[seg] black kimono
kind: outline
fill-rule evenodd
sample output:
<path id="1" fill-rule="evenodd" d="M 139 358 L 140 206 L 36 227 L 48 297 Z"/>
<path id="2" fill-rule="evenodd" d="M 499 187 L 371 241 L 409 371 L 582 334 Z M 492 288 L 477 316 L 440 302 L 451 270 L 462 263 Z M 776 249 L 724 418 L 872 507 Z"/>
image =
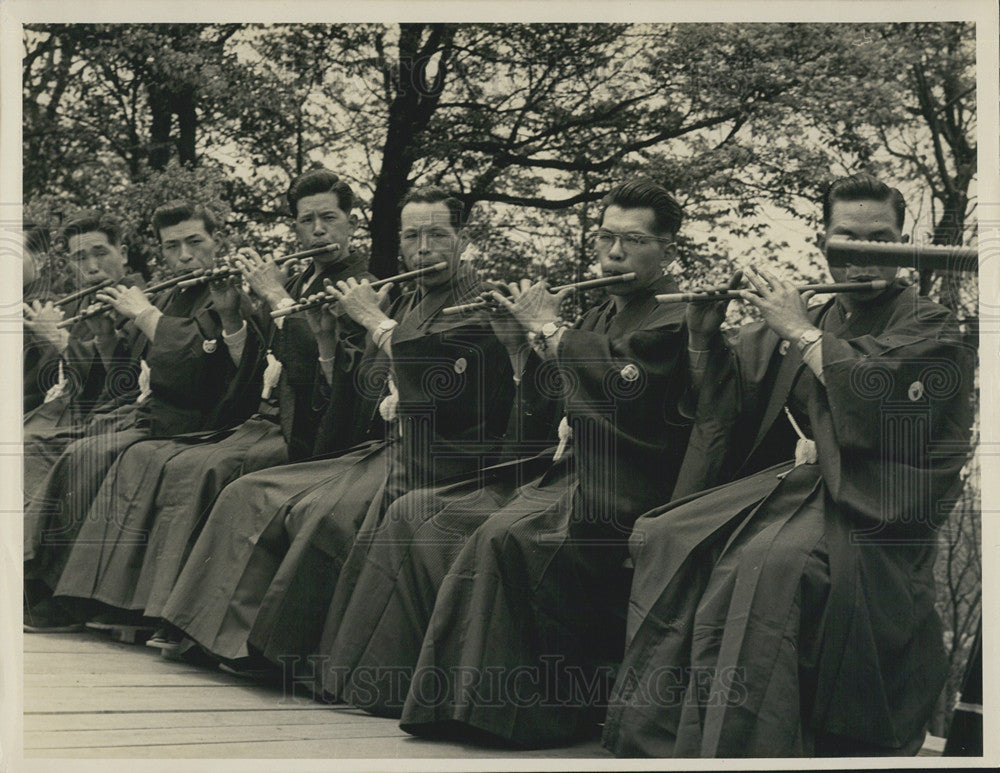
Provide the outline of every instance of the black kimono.
<path id="1" fill-rule="evenodd" d="M 453 284 L 439 289 L 422 299 L 414 292 L 398 300 L 391 315 L 401 322 L 393 334 L 391 372 L 399 394 L 397 420 L 387 427 L 388 438 L 369 442 L 342 456 L 258 473 L 236 481 L 223 491 L 164 611 L 164 617 L 218 657 L 235 658 L 248 654 L 248 642 L 273 659 L 314 652 L 337 576 L 362 521 L 370 510 L 380 511 L 403 492 L 481 467 L 481 456 L 494 453 L 509 412 L 512 383 L 508 358 L 484 316 L 443 317 L 439 311 L 479 292 L 483 287 L 464 275 Z M 357 385 L 367 409 L 355 411 L 349 418 L 383 428 L 376 411 L 390 367 L 385 357 L 372 346 L 359 371 Z"/>
<path id="2" fill-rule="evenodd" d="M 675 377 L 686 345 L 682 306 L 657 304 L 654 294 L 674 291 L 674 281 L 663 277 L 616 313 L 613 301 L 589 312 L 578 327 L 564 332 L 557 351 L 568 418 L 573 430 L 573 452 L 522 487 L 474 531 L 440 582 L 415 669 L 403 662 L 400 677 L 405 693 L 401 727 L 415 735 L 459 735 L 534 747 L 566 743 L 596 732 L 612 678 L 612 668 L 621 656 L 628 586 L 627 541 L 634 519 L 654 503 L 670 499 L 690 425 L 674 411 L 681 385 Z M 370 673 L 354 673 L 352 696 L 367 689 Z M 397 705 L 385 704 L 384 711 L 399 713 Z"/>
<path id="3" fill-rule="evenodd" d="M 123 450 L 142 439 L 230 425 L 246 418 L 256 405 L 260 387 L 256 352 L 257 340 L 248 334 L 239 368 L 232 361 L 222 340 L 222 324 L 212 305 L 207 285 L 184 290 L 173 288 L 154 300 L 162 312 L 152 344 L 132 325 L 128 325 L 133 356 L 144 356 L 150 368 L 150 392 L 141 403 L 126 405 L 110 414 L 127 413 L 127 419 L 117 424 L 89 424 L 86 435 L 68 446 L 47 476 L 37 498 L 26 507 L 25 540 L 26 576 L 43 580 L 50 588 L 55 588 L 78 531 L 108 469 Z M 139 384 L 129 384 L 128 389 L 135 389 Z"/>
<path id="4" fill-rule="evenodd" d="M 317 349 L 312 331 L 301 314 L 286 318 L 280 330 L 265 312 L 259 335 L 283 365 L 277 387 L 277 417 L 266 400 L 259 413 L 236 428 L 137 443 L 124 450 L 110 469 L 92 505 L 85 524 L 63 572 L 55 595 L 91 598 L 116 607 L 138 611 L 145 610 L 148 617 L 158 617 L 201 526 L 220 490 L 238 475 L 284 463 L 289 456 L 313 455 L 319 423 L 330 391 L 316 361 Z M 363 346 L 364 330 L 348 319 L 341 322 L 334 368 L 335 379 L 353 381 L 359 346 Z M 294 299 L 322 287 L 322 278 L 309 271 L 289 280 L 287 289 Z M 366 274 L 363 260 L 339 265 L 326 275 L 334 280 Z"/>
<path id="5" fill-rule="evenodd" d="M 933 578 L 935 534 L 960 486 L 971 420 L 974 351 L 961 344 L 949 311 L 896 285 L 849 315 L 837 300 L 811 311 L 822 331 L 822 384 L 799 355 L 762 324 L 744 326 L 727 342 L 718 337 L 705 379 L 678 500 L 639 519 L 631 544 L 635 573 L 631 594 L 627 649 L 605 725 L 604 745 L 621 756 L 782 756 L 916 752 L 946 674 Z M 772 465 L 792 457 L 803 436 L 815 441 L 818 460 Z M 698 490 L 737 477 L 736 481 L 698 494 Z"/>

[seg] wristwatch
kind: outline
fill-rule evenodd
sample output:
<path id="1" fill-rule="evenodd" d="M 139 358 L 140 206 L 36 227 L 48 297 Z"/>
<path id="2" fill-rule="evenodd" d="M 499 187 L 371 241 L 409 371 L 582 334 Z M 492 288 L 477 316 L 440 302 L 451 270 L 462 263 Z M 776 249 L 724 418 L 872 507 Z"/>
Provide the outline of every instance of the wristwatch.
<path id="1" fill-rule="evenodd" d="M 398 325 L 398 321 L 391 319 L 385 319 L 377 326 L 372 336 L 373 343 L 379 348 L 382 347 L 386 339 L 394 328 Z"/>
<path id="2" fill-rule="evenodd" d="M 553 322 L 549 322 L 542 326 L 540 333 L 543 338 L 548 339 L 555 335 L 558 331 L 560 326 Z"/>
<path id="3" fill-rule="evenodd" d="M 800 335 L 796 343 L 797 346 L 801 352 L 821 339 L 822 333 L 819 329 L 813 328 L 808 329 Z"/>
<path id="4" fill-rule="evenodd" d="M 556 335 L 562 326 L 552 322 L 548 322 L 543 325 L 539 333 L 535 335 L 531 343 L 534 348 L 540 353 L 548 350 L 548 339 Z"/>

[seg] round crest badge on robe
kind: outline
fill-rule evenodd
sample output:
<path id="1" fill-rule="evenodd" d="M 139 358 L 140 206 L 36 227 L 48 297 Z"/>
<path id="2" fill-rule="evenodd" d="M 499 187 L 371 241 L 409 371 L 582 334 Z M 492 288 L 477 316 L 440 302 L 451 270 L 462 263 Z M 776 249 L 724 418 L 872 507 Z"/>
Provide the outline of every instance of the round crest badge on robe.
<path id="1" fill-rule="evenodd" d="M 620 375 L 623 380 L 627 382 L 635 382 L 640 376 L 639 370 L 635 364 L 629 363 L 620 370 Z"/>
<path id="2" fill-rule="evenodd" d="M 207 339 L 203 341 L 202 347 L 204 352 L 208 354 L 214 353 L 217 349 L 217 339 Z"/>
<path id="3" fill-rule="evenodd" d="M 464 373 L 468 366 L 467 360 L 463 357 L 459 357 L 455 362 L 453 368 L 456 374 L 460 374 Z"/>

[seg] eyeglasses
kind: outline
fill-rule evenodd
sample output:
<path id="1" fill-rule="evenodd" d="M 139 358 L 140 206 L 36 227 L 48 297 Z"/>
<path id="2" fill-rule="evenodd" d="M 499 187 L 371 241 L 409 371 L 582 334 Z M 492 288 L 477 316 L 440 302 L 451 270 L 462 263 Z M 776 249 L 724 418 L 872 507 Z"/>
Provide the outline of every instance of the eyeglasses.
<path id="1" fill-rule="evenodd" d="M 632 251 L 653 243 L 670 243 L 671 239 L 637 232 L 617 233 L 604 229 L 599 229 L 594 236 L 594 243 L 597 249 L 610 250 L 613 246 L 616 240 L 620 240 L 625 251 Z"/>
<path id="2" fill-rule="evenodd" d="M 441 227 L 433 226 L 432 227 L 420 229 L 407 229 L 400 232 L 400 240 L 402 244 L 411 245 L 415 245 L 419 243 L 422 237 L 426 236 L 427 240 L 430 245 L 440 246 L 449 244 L 455 239 L 455 234 L 448 230 Z"/>

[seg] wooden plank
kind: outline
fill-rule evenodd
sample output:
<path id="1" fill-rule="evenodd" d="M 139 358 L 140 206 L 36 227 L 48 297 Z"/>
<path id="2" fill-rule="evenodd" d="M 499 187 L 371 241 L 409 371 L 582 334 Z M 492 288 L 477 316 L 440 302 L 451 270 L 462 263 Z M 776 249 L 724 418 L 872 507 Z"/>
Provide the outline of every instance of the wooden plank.
<path id="1" fill-rule="evenodd" d="M 431 758 L 610 758 L 595 741 L 569 748 L 535 752 L 521 752 L 412 738 L 399 730 L 396 720 L 373 717 L 351 706 L 318 704 L 304 693 L 285 696 L 280 687 L 258 685 L 224 673 L 160 659 L 156 650 L 113 642 L 104 635 L 91 632 L 81 634 L 25 636 L 25 755 L 34 758 L 181 758 L 356 759 Z"/>
<path id="2" fill-rule="evenodd" d="M 131 674 L 150 673 L 164 674 L 173 673 L 180 674 L 215 673 L 210 669 L 176 661 L 169 661 L 160 657 L 156 651 L 150 649 L 150 657 L 145 656 L 141 653 L 116 656 L 113 670 L 108 664 L 109 657 L 107 652 L 92 653 L 45 655 L 38 653 L 25 654 L 23 671 L 25 675 L 48 675 L 82 673 L 95 674 L 107 674 L 111 671 L 118 674 Z"/>
<path id="3" fill-rule="evenodd" d="M 82 747 L 38 750 L 25 750 L 25 757 L 94 758 L 202 758 L 323 759 L 495 758 L 514 759 L 594 758 L 608 760 L 613 758 L 595 742 L 563 749 L 529 752 L 487 748 L 453 743 L 427 741 L 409 737 L 373 737 L 360 739 L 335 739 L 304 741 L 273 741 L 258 743 L 235 742 L 231 743 L 205 743 L 182 746 L 161 745 L 135 746 Z"/>
<path id="4" fill-rule="evenodd" d="M 928 733 L 925 738 L 923 746 L 919 751 L 916 756 L 941 757 L 943 754 L 947 739 L 935 736 Z"/>
<path id="5" fill-rule="evenodd" d="M 104 730 L 131 731 L 169 727 L 184 728 L 224 727 L 277 724 L 290 724 L 303 725 L 378 719 L 358 709 L 344 706 L 331 706 L 325 711 L 302 711 L 298 712 L 259 710 L 240 711 L 130 712 L 41 714 L 37 713 L 24 715 L 24 732 L 48 733 L 73 731 Z M 391 722 L 395 720 L 381 720 Z"/>
<path id="6" fill-rule="evenodd" d="M 205 669 L 186 671 L 171 671 L 164 673 L 125 672 L 101 673 L 65 672 L 61 673 L 24 674 L 24 686 L 26 691 L 35 689 L 60 687 L 64 689 L 106 687 L 148 687 L 152 688 L 186 686 L 215 686 L 246 685 L 245 681 L 234 675 Z"/>
<path id="7" fill-rule="evenodd" d="M 182 686 L 161 690 L 136 687 L 99 687 L 76 690 L 69 690 L 59 687 L 40 687 L 25 691 L 25 713 L 81 712 L 102 713 L 110 711 L 214 711 L 235 709 L 304 710 L 324 710 L 325 706 L 303 696 L 286 696 L 278 689 L 266 689 L 260 686 L 240 683 L 221 690 L 214 686 Z"/>
<path id="8" fill-rule="evenodd" d="M 148 647 L 122 643 L 112 641 L 108 633 L 88 631 L 80 633 L 56 634 L 37 634 L 25 633 L 22 639 L 25 656 L 29 653 L 70 653 L 75 654 L 93 652 L 106 654 L 147 651 L 154 656 L 157 654 Z"/>
<path id="9" fill-rule="evenodd" d="M 398 721 L 368 717 L 362 718 L 355 717 L 348 720 L 305 725 L 289 724 L 258 724 L 230 726 L 222 728 L 208 726 L 199 728 L 183 727 L 163 727 L 125 733 L 119 730 L 62 731 L 55 733 L 26 732 L 24 738 L 25 749 L 81 747 L 96 747 L 107 748 L 158 745 L 182 746 L 216 743 L 250 743 L 280 741 L 306 741 L 344 738 L 401 737 L 406 735 L 398 726 Z"/>

